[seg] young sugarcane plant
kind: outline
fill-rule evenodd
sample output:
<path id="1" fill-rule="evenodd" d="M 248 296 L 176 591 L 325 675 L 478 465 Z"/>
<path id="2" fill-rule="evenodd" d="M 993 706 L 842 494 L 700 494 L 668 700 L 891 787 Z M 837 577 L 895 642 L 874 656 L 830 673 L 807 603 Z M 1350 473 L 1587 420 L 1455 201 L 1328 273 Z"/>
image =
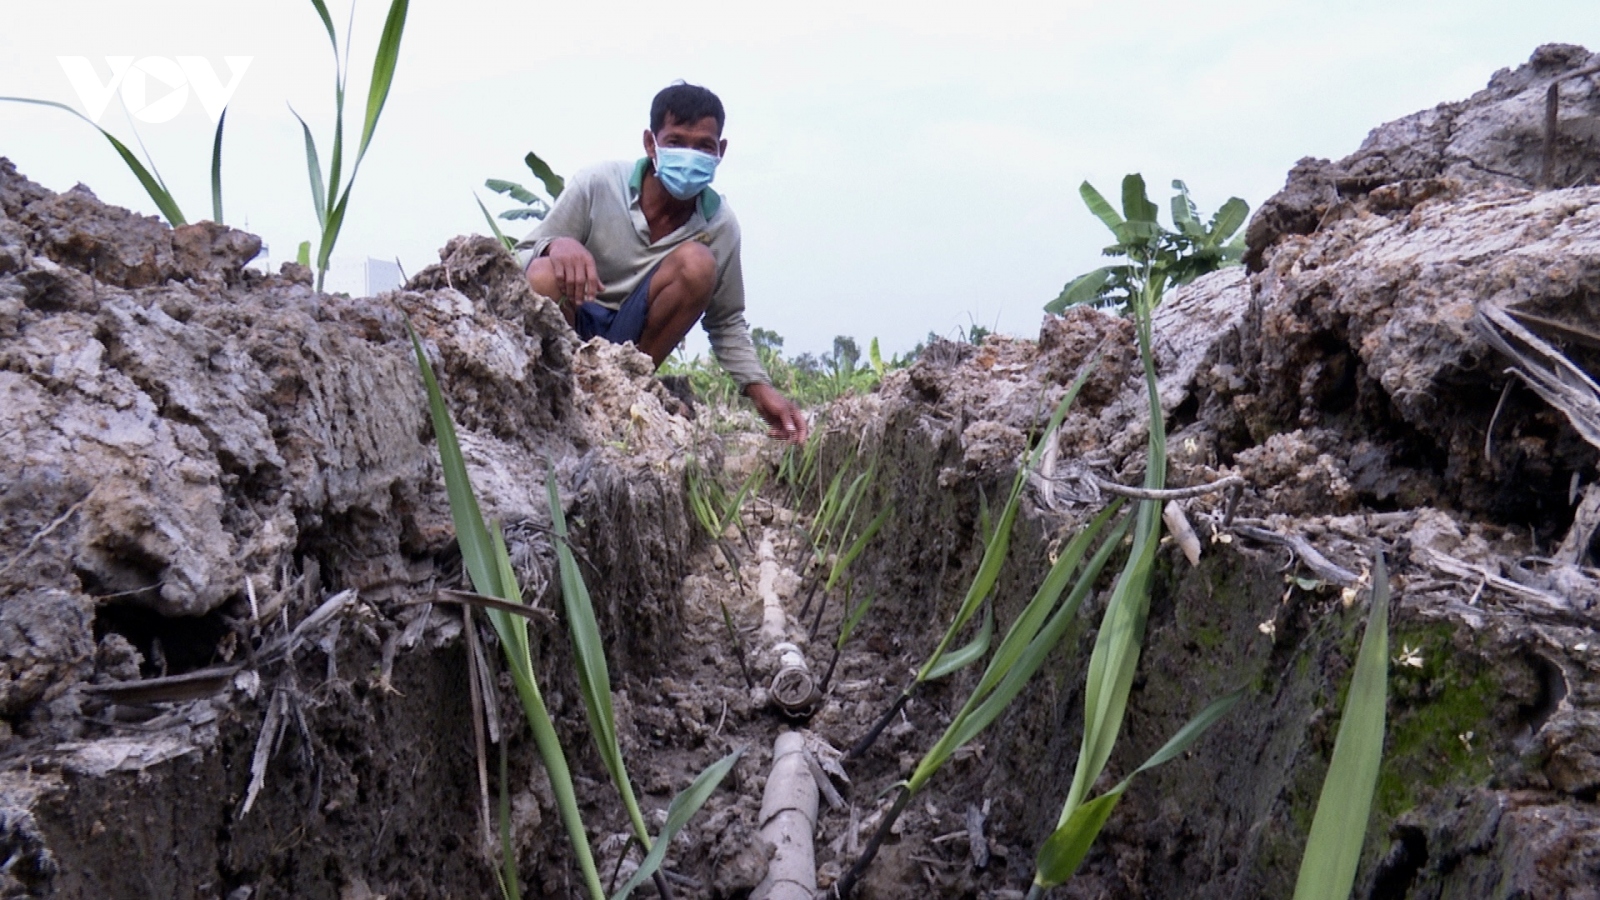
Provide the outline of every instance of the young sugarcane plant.
<path id="1" fill-rule="evenodd" d="M 354 181 L 370 144 L 393 82 L 408 12 L 409 0 L 392 0 L 379 41 L 370 80 L 361 136 L 348 180 L 341 185 L 344 157 L 344 117 L 351 26 L 347 25 L 345 46 L 342 55 L 334 25 L 324 0 L 311 0 L 328 36 L 334 53 L 335 71 L 335 124 L 329 168 L 325 181 L 315 141 L 306 122 L 290 108 L 302 127 L 310 186 L 320 232 L 320 240 L 316 256 L 316 290 L 322 290 L 332 253 L 341 231 Z"/>
<path id="2" fill-rule="evenodd" d="M 420 340 L 408 323 L 408 329 L 425 386 L 462 558 L 477 595 L 457 593 L 456 598 L 485 609 L 496 632 L 546 771 L 591 900 L 606 899 L 578 807 L 573 779 L 533 670 L 527 622 L 535 613 L 525 605 L 500 527 L 483 519 L 448 408 Z M 553 470 L 547 483 L 563 595 L 587 717 L 601 757 L 624 800 L 635 837 L 648 852 L 633 876 L 610 900 L 623 900 L 645 880 L 656 876 L 672 838 L 712 794 L 743 752 L 736 751 L 710 766 L 670 803 L 665 827 L 652 844 L 623 765 L 602 644 L 591 601 L 571 548 Z M 514 859 L 506 863 L 503 888 L 509 897 L 517 894 Z M 663 880 L 657 880 L 664 896 L 670 894 Z"/>
<path id="3" fill-rule="evenodd" d="M 465 568 L 477 593 L 520 607 L 523 597 L 498 524 L 485 524 L 468 474 L 452 420 L 433 371 L 417 334 L 407 325 L 426 389 L 455 529 Z M 540 690 L 532 665 L 527 619 L 502 608 L 491 608 L 486 612 L 501 642 L 505 659 L 542 760 L 590 900 L 605 900 L 606 896 L 585 831 L 569 766 Z M 515 875 L 513 868 L 507 868 L 508 878 Z"/>
<path id="4" fill-rule="evenodd" d="M 718 481 L 702 472 L 698 460 L 691 456 L 685 469 L 690 506 L 696 520 L 714 543 L 743 591 L 747 587 L 740 572 L 738 559 L 726 536 L 727 525 L 738 522 L 745 498 L 758 494 L 765 478 L 765 470 L 759 467 L 748 476 L 736 495 L 730 500 Z M 723 621 L 736 655 L 740 670 L 748 688 L 754 688 L 755 681 L 749 665 L 743 640 L 726 603 L 718 598 Z"/>
<path id="5" fill-rule="evenodd" d="M 829 595 L 845 576 L 847 571 L 894 513 L 894 506 L 887 506 L 876 515 L 848 547 L 839 552 L 833 553 L 828 577 L 822 589 L 823 595 L 810 630 L 810 638 L 814 640 L 818 631 Z M 854 519 L 854 510 L 850 521 L 841 534 L 841 538 L 848 535 Z"/>
<path id="6" fill-rule="evenodd" d="M 1009 550 L 1012 531 L 1028 475 L 1041 459 L 1095 365 L 1092 361 L 1075 378 L 1052 415 L 1041 438 L 1020 463 L 1000 518 L 988 533 L 979 567 L 958 611 L 933 651 L 892 704 L 846 754 L 846 759 L 856 759 L 865 754 L 883 731 L 924 683 L 942 678 L 973 663 L 987 652 L 993 633 L 993 613 L 984 604 L 996 583 Z M 985 610 L 984 621 L 977 635 L 966 645 L 952 649 L 951 644 L 981 607 Z"/>
<path id="7" fill-rule="evenodd" d="M 1368 619 L 1328 769 L 1313 820 L 1296 885 L 1294 900 L 1347 900 L 1351 896 L 1378 779 L 1384 740 L 1387 697 L 1389 585 L 1382 552 L 1376 554 Z"/>
<path id="8" fill-rule="evenodd" d="M 925 754 L 909 779 L 899 786 L 896 798 L 860 855 L 838 882 L 838 897 L 848 898 L 908 803 L 959 749 L 977 737 L 1009 706 L 1061 640 L 1081 604 L 1094 585 L 1110 556 L 1118 549 L 1129 524 L 1126 517 L 1100 539 L 1123 503 L 1119 499 L 1100 513 L 1062 550 L 1032 599 L 1010 626 L 975 688 L 934 746 Z M 1078 566 L 1098 539 L 1099 548 L 1079 573 Z M 1072 589 L 1064 601 L 1060 598 L 1070 582 Z"/>
<path id="9" fill-rule="evenodd" d="M 19 97 L 0 96 L 0 100 L 49 107 L 63 110 L 90 124 L 110 143 L 170 225 L 174 227 L 185 225 L 187 220 L 151 159 L 148 168 L 124 143 L 76 109 L 59 102 Z M 219 116 L 213 139 L 210 178 L 212 197 L 212 221 L 223 225 L 221 174 L 222 144 L 227 111 L 225 107 Z"/>
<path id="10" fill-rule="evenodd" d="M 645 879 L 653 876 L 664 899 L 672 894 L 658 868 L 673 837 L 709 797 L 743 751 L 736 751 L 715 763 L 670 804 L 667 824 L 655 840 L 651 839 L 624 763 L 613 709 L 609 674 L 602 640 L 589 593 L 573 553 L 553 466 L 547 482 L 563 600 L 578 670 L 579 685 L 594 743 L 626 809 L 634 837 L 647 854 L 637 873 L 614 897 L 623 898 Z"/>
<path id="11" fill-rule="evenodd" d="M 1135 774 L 1175 756 L 1231 707 L 1240 695 L 1225 697 L 1210 706 L 1175 735 L 1151 760 L 1107 793 L 1089 802 L 1087 795 L 1104 770 L 1116 743 L 1139 661 L 1150 604 L 1150 584 L 1162 528 L 1160 500 L 1139 500 L 1130 553 L 1113 589 L 1099 629 L 1086 676 L 1083 734 L 1073 780 L 1054 831 L 1040 851 L 1032 892 L 1033 896 L 1071 876 Z M 1122 181 L 1124 220 L 1087 181 L 1080 190 L 1089 209 L 1111 229 L 1119 242 L 1106 253 L 1125 256 L 1128 264 L 1099 271 L 1116 276 L 1099 277 L 1093 292 L 1115 286 L 1132 317 L 1146 384 L 1149 414 L 1145 488 L 1150 493 L 1164 489 L 1167 462 L 1165 426 L 1152 346 L 1152 315 L 1168 283 L 1181 283 L 1223 260 L 1214 251 L 1236 215 L 1241 215 L 1242 201 L 1230 201 L 1213 224 L 1216 239 L 1196 249 L 1193 240 L 1173 246 L 1156 220 L 1156 207 L 1146 198 L 1143 179 L 1135 173 Z M 1183 188 L 1172 206 L 1179 220 L 1193 219 L 1193 209 Z M 1093 272 L 1069 286 L 1063 298 L 1096 278 Z"/>
<path id="12" fill-rule="evenodd" d="M 847 614 L 841 623 L 839 632 L 834 643 L 833 653 L 824 675 L 817 688 L 819 694 L 825 695 L 844 646 L 865 617 L 875 600 L 875 595 L 869 595 L 853 606 L 849 606 L 848 602 L 853 584 L 846 588 Z"/>
<path id="13" fill-rule="evenodd" d="M 787 446 L 780 460 L 778 470 L 778 481 L 789 486 L 790 493 L 790 505 L 798 510 L 802 499 L 815 480 L 821 440 L 824 430 L 825 411 L 814 424 L 804 444 L 797 447 L 792 444 Z"/>
<path id="14" fill-rule="evenodd" d="M 858 474 L 845 485 L 844 479 L 855 457 L 853 453 L 836 474 L 807 531 L 812 553 L 810 568 L 811 585 L 802 604 L 798 618 L 803 621 L 810 611 L 812 602 L 825 581 L 823 574 L 825 568 L 831 575 L 838 559 L 853 538 L 857 516 L 867 495 L 875 485 L 878 461 L 876 456 L 864 471 Z M 816 621 L 820 622 L 821 610 L 816 614 Z M 824 591 L 823 604 L 828 600 Z"/>
<path id="15" fill-rule="evenodd" d="M 865 472 L 847 483 L 846 479 L 856 460 L 856 453 L 852 450 L 841 463 L 828 483 L 828 487 L 820 492 L 816 510 L 805 527 L 805 543 L 799 548 L 795 563 L 799 565 L 809 550 L 814 565 L 820 565 L 825 558 L 827 551 L 827 538 L 837 521 L 851 504 L 865 478 Z M 800 613 L 802 619 L 809 609 L 810 595 Z"/>
<path id="16" fill-rule="evenodd" d="M 1085 722 L 1077 767 L 1052 840 L 1046 842 L 1035 879 L 1035 891 L 1048 887 L 1060 866 L 1046 866 L 1045 851 L 1051 851 L 1050 861 L 1058 859 L 1062 842 L 1054 839 L 1074 822 L 1083 823 L 1087 814 L 1078 815 L 1088 792 L 1105 767 L 1117 739 L 1140 654 L 1150 601 L 1149 585 L 1162 528 L 1160 501 L 1141 500 L 1137 509 L 1132 548 L 1109 599 L 1090 659 L 1085 688 Z M 1144 488 L 1153 492 L 1164 488 L 1166 464 L 1164 416 L 1160 404 L 1150 337 L 1151 311 L 1159 298 L 1159 282 L 1146 278 L 1133 305 L 1135 331 L 1146 377 L 1150 420 Z"/>
<path id="17" fill-rule="evenodd" d="M 736 493 L 730 497 L 716 478 L 703 471 L 697 458 L 691 456 L 685 469 L 691 511 L 702 528 L 717 546 L 733 574 L 742 582 L 737 557 L 726 536 L 728 526 L 734 526 L 745 538 L 748 547 L 749 539 L 742 521 L 741 515 L 746 499 L 758 496 L 767 475 L 765 467 L 758 467 L 747 476 Z"/>

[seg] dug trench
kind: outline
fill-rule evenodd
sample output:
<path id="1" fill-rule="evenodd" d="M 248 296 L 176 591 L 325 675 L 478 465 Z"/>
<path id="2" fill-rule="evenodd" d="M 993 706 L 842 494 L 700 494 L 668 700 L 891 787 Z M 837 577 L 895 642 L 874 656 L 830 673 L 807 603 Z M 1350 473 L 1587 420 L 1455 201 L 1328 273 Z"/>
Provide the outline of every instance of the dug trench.
<path id="1" fill-rule="evenodd" d="M 922 688 L 862 758 L 832 765 L 897 696 L 955 611 L 981 555 L 986 524 L 1068 381 L 1092 373 L 1028 486 L 992 611 L 1003 627 L 1033 592 L 1063 541 L 1143 472 L 1147 404 L 1129 323 L 1091 308 L 1044 320 L 1038 339 L 934 344 L 915 365 L 819 412 L 819 481 L 875 466 L 865 508 L 895 510 L 852 569 L 851 598 L 812 591 L 803 533 L 816 501 L 777 479 L 781 450 L 752 435 L 719 435 L 713 410 L 687 408 L 630 348 L 578 343 L 490 239 L 457 238 L 401 291 L 371 300 L 317 294 L 297 266 L 269 276 L 244 267 L 260 241 L 209 223 L 175 229 L 100 203 L 86 188 L 47 192 L 0 160 L 0 756 L 0 895 L 21 897 L 414 898 L 497 896 L 497 740 L 508 748 L 511 841 L 527 896 L 570 897 L 582 891 L 550 789 L 506 680 L 492 675 L 486 714 L 474 716 L 475 659 L 463 611 L 438 593 L 463 581 L 407 321 L 438 370 L 485 513 L 501 522 L 529 604 L 537 672 L 574 769 L 590 839 L 608 879 L 635 864 L 624 817 L 587 733 L 556 583 L 543 483 L 553 469 L 606 642 L 624 751 L 653 826 L 694 773 L 735 748 L 745 755 L 667 854 L 676 894 L 733 898 L 758 889 L 773 851 L 759 838 L 761 794 L 778 734 L 802 729 L 838 804 L 824 803 L 815 832 L 818 886 L 832 885 L 978 677 L 970 668 Z M 1381 126 L 1350 159 L 1302 162 L 1250 223 L 1249 270 L 1229 269 L 1170 294 L 1155 315 L 1156 350 L 1174 486 L 1242 477 L 1244 490 L 1181 500 L 1201 540 L 1198 563 L 1164 543 L 1138 679 L 1107 778 L 1122 778 L 1208 700 L 1243 686 L 1246 698 L 1182 758 L 1140 777 L 1062 897 L 1289 897 L 1337 727 L 1377 552 L 1387 556 L 1395 598 L 1387 744 L 1356 890 L 1361 898 L 1593 897 L 1600 880 L 1600 592 L 1590 546 L 1599 510 L 1592 298 L 1600 295 L 1600 142 L 1594 54 L 1553 45 L 1471 98 Z M 1085 670 L 1105 591 L 1091 597 L 1031 687 L 909 807 L 858 890 L 858 897 L 1021 897 L 1065 795 L 1080 741 Z M 821 671 L 848 605 L 876 598 L 809 716 L 783 717 L 766 702 L 772 659 L 759 640 L 764 587 L 796 618 L 808 595 L 828 607 L 786 633 Z M 689 464 L 734 485 L 761 470 L 769 485 L 741 511 L 732 567 L 691 516 Z M 748 688 L 721 607 L 739 630 L 758 688 Z M 1543 102 L 1559 82 L 1558 141 L 1546 139 Z"/>

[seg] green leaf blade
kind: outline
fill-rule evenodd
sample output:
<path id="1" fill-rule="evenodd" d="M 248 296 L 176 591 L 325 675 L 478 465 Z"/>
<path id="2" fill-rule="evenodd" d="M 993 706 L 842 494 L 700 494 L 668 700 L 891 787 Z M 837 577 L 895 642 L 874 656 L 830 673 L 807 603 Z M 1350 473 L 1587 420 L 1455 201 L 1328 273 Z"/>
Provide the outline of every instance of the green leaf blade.
<path id="1" fill-rule="evenodd" d="M 1078 277 L 1064 287 L 1059 295 L 1045 306 L 1045 311 L 1058 315 L 1064 312 L 1068 307 L 1094 303 L 1099 301 L 1114 273 L 1119 267 L 1101 267 Z"/>
<path id="2" fill-rule="evenodd" d="M 577 664 L 580 691 L 596 748 L 626 808 L 636 836 L 645 848 L 652 845 L 626 767 L 619 740 L 604 645 L 590 595 L 570 546 L 570 537 L 561 503 L 555 471 L 552 466 L 547 478 L 547 488 L 560 575 L 560 581 L 569 634 Z"/>
<path id="3" fill-rule="evenodd" d="M 319 229 L 326 229 L 328 211 L 326 205 L 326 195 L 318 153 L 314 137 L 304 119 L 291 107 L 290 110 L 302 127 L 307 167 L 312 195 Z"/>
<path id="4" fill-rule="evenodd" d="M 703 806 L 733 767 L 744 751 L 739 749 L 713 764 L 704 771 L 682 792 L 675 797 L 668 806 L 666 821 L 652 848 L 630 879 L 612 896 L 611 900 L 624 900 L 658 870 L 674 837 Z"/>
<path id="5" fill-rule="evenodd" d="M 907 784 L 913 792 L 919 790 L 942 766 L 954 752 L 978 736 L 995 720 L 1021 691 L 1056 646 L 1112 553 L 1120 543 L 1129 523 L 1125 518 L 1107 537 L 1078 578 L 1068 598 L 1057 607 L 1043 627 L 1030 635 L 1023 633 L 1032 626 L 1021 618 L 1014 623 L 975 689 L 934 747 L 926 753 Z M 1042 602 L 1046 609 L 1056 600 L 1047 593 L 1056 590 L 1052 579 L 1048 578 L 1030 605 Z M 1008 650 L 1006 645 L 1020 642 L 1025 636 L 1027 645 L 1017 654 Z"/>
<path id="6" fill-rule="evenodd" d="M 1382 759 L 1387 700 L 1389 587 L 1386 568 L 1380 553 L 1372 573 L 1372 597 L 1366 629 L 1356 662 L 1331 760 L 1314 817 L 1296 885 L 1294 900 L 1349 900 L 1358 869 Z"/>
<path id="7" fill-rule="evenodd" d="M 0 101 L 12 102 L 42 106 L 64 110 L 94 127 L 111 144 L 171 226 L 175 227 L 188 224 L 177 203 L 158 177 L 151 172 L 126 145 L 92 120 L 70 106 L 58 102 L 20 97 L 0 96 Z"/>
<path id="8" fill-rule="evenodd" d="M 1237 196 L 1226 201 L 1211 220 L 1209 242 L 1214 245 L 1227 241 L 1247 220 L 1249 212 L 1249 205 Z"/>
<path id="9" fill-rule="evenodd" d="M 324 0 L 311 0 L 324 26 L 337 59 L 339 51 L 335 28 Z"/>
<path id="10" fill-rule="evenodd" d="M 1147 227 L 1154 226 L 1158 229 L 1156 205 L 1148 199 L 1144 180 L 1139 173 L 1131 173 L 1123 178 L 1122 193 L 1123 215 L 1130 224 L 1140 224 Z"/>
<path id="11" fill-rule="evenodd" d="M 357 166 L 367 150 L 391 89 L 396 70 L 409 7 L 409 0 L 392 0 L 380 38 L 368 91 L 367 104 L 362 134 L 357 155 Z"/>
<path id="12" fill-rule="evenodd" d="M 494 237 L 509 251 L 514 251 L 515 242 L 507 237 L 499 227 L 493 216 L 489 212 L 480 199 L 474 193 L 474 198 L 486 220 Z"/>
<path id="13" fill-rule="evenodd" d="M 1087 180 L 1080 185 L 1080 195 L 1088 208 L 1110 230 L 1116 235 L 1125 223 L 1123 219 L 1099 191 L 1092 186 Z"/>
<path id="14" fill-rule="evenodd" d="M 424 381 L 454 524 L 464 563 L 476 591 L 492 597 L 520 602 L 521 597 L 508 597 L 493 549 L 493 544 L 473 490 L 454 425 L 433 370 L 419 338 L 408 322 L 407 327 Z"/>
<path id="15" fill-rule="evenodd" d="M 1050 888 L 1063 883 L 1075 873 L 1115 808 L 1125 790 L 1125 785 L 1120 785 L 1112 791 L 1078 807 L 1047 839 L 1039 852 L 1034 884 L 1042 888 Z"/>
<path id="16" fill-rule="evenodd" d="M 968 644 L 944 654 L 937 663 L 929 667 L 925 680 L 937 680 L 966 667 L 981 658 L 987 651 L 994 633 L 994 621 L 992 608 L 986 606 L 984 620 L 979 632 Z"/>
<path id="17" fill-rule="evenodd" d="M 219 224 L 224 224 L 222 194 L 221 165 L 224 128 L 228 108 L 224 107 L 219 117 L 214 137 L 211 165 L 211 186 L 213 210 L 213 221 Z"/>

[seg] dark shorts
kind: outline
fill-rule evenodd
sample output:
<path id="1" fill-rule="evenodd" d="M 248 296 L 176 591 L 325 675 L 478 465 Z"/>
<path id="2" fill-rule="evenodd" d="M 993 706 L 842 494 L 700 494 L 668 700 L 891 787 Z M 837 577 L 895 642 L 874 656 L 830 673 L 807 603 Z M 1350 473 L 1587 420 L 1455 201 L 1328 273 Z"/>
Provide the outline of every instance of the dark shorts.
<path id="1" fill-rule="evenodd" d="M 585 340 L 599 336 L 613 343 L 638 342 L 642 336 L 647 319 L 650 284 L 657 269 L 653 268 L 628 295 L 618 309 L 614 310 L 593 301 L 582 304 L 576 311 L 575 327 L 579 337 Z"/>

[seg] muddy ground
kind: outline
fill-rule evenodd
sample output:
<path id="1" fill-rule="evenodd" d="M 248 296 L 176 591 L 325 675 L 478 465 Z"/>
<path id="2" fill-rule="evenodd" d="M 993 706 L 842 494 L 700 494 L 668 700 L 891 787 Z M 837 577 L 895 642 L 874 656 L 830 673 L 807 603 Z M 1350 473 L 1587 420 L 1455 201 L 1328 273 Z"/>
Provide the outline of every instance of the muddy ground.
<path id="1" fill-rule="evenodd" d="M 688 514 L 688 460 L 734 484 L 779 458 L 760 436 L 718 433 L 713 410 L 687 408 L 630 348 L 579 343 L 488 239 L 456 239 L 402 291 L 373 300 L 314 294 L 303 268 L 268 276 L 244 268 L 260 241 L 208 223 L 174 229 L 99 202 L 86 187 L 53 195 L 0 164 L 0 868 L 0 895 L 22 897 L 488 897 L 497 895 L 461 609 L 433 601 L 462 577 L 405 321 L 413 323 L 442 378 L 486 512 L 503 522 L 528 602 L 559 611 L 543 487 L 553 467 L 606 637 L 629 768 L 652 817 L 708 762 L 743 747 L 743 760 L 668 855 L 682 896 L 745 897 L 766 871 L 757 812 L 775 735 L 798 726 L 835 748 L 850 746 L 901 688 L 959 602 L 980 555 L 980 509 L 1002 495 L 1049 408 L 1091 359 L 1095 370 L 1029 490 L 993 609 L 1003 625 L 1033 593 L 1058 543 L 1143 472 L 1146 403 L 1128 322 L 1092 309 L 1044 319 L 1038 339 L 937 345 L 874 392 L 821 410 L 823 472 L 879 463 L 870 501 L 897 511 L 856 569 L 854 591 L 877 598 L 813 716 L 779 717 L 745 681 L 722 622 L 723 603 L 753 646 L 760 618 L 758 546 L 770 542 L 780 567 L 770 584 L 794 614 L 810 592 L 800 534 L 815 502 L 774 482 L 744 510 L 732 568 Z M 1367 898 L 1600 897 L 1600 591 L 1591 538 L 1600 515 L 1596 300 L 1600 297 L 1600 55 L 1553 45 L 1471 97 L 1381 127 L 1347 160 L 1303 160 L 1249 224 L 1249 262 L 1169 295 L 1154 328 L 1174 486 L 1242 476 L 1245 490 L 1184 501 L 1204 546 L 1197 565 L 1170 544 L 1162 552 L 1141 672 L 1107 778 L 1121 778 L 1210 698 L 1247 685 L 1247 699 L 1183 758 L 1140 778 L 1063 897 L 1288 897 L 1327 763 L 1377 552 L 1388 558 L 1396 600 L 1388 744 L 1357 891 Z M 1104 596 L 1089 600 L 1057 654 L 1021 699 L 914 803 L 861 889 L 866 898 L 1019 897 L 1069 784 L 1080 732 L 1083 673 Z M 977 677 L 967 671 L 921 691 L 839 787 L 817 824 L 819 879 L 826 887 L 853 858 L 895 781 L 906 775 Z M 577 896 L 565 835 L 510 689 L 502 685 L 487 720 L 509 747 L 513 837 L 527 896 Z M 556 613 L 533 625 L 538 670 L 573 763 L 593 843 L 607 873 L 628 867 L 624 817 L 587 738 L 564 630 Z M 845 599 L 833 595 L 806 652 L 824 669 Z M 750 646 L 758 679 L 771 673 L 763 648 Z M 1550 85 L 1558 84 L 1554 132 L 1545 127 Z"/>

